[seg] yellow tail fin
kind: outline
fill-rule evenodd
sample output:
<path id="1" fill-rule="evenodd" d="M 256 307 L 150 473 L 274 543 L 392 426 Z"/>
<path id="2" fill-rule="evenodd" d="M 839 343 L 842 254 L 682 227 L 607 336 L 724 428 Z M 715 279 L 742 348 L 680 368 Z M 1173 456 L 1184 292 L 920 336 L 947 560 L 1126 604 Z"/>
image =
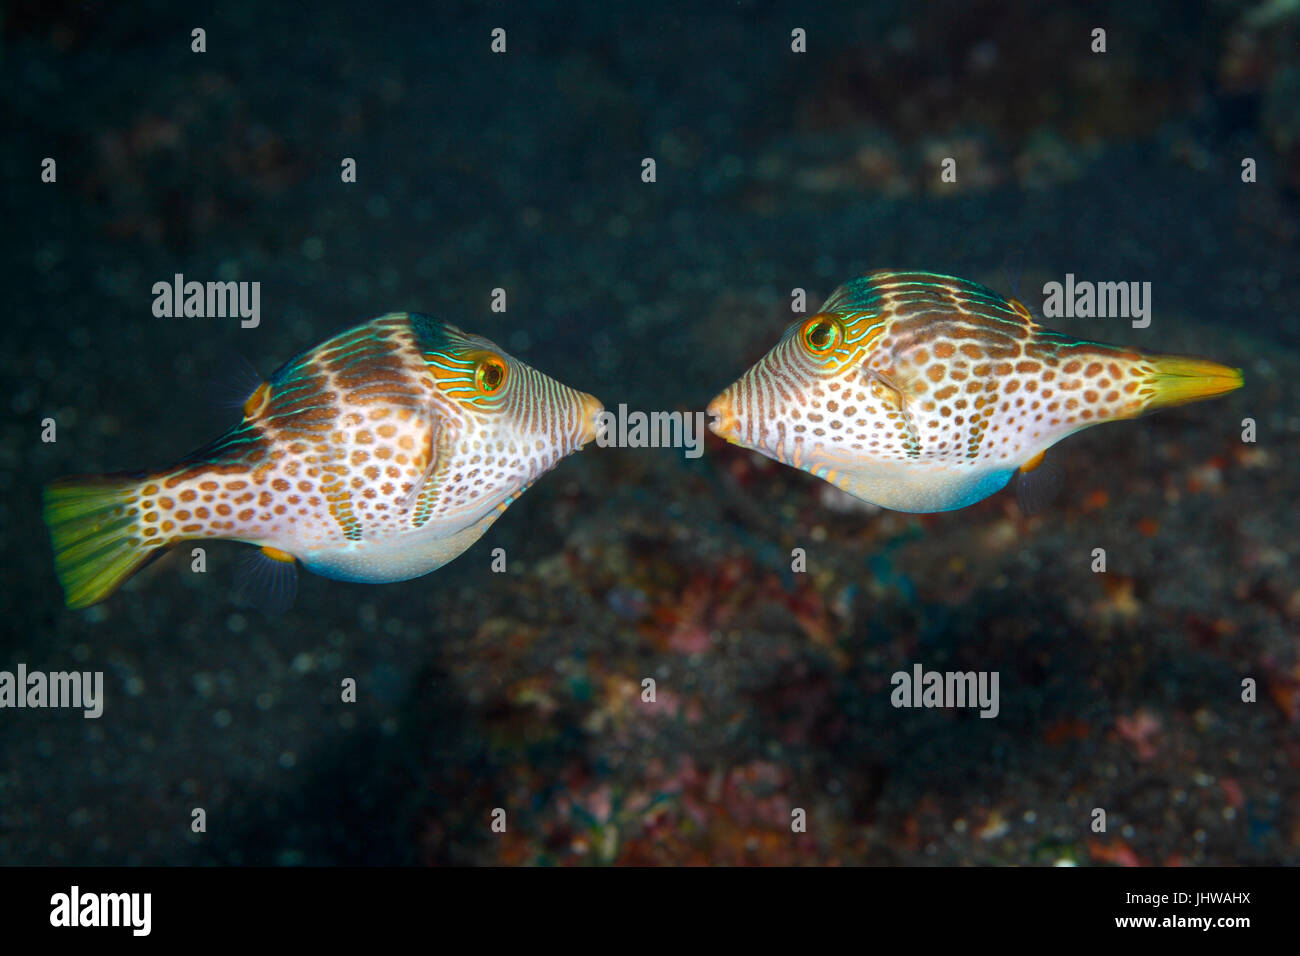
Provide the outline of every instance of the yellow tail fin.
<path id="1" fill-rule="evenodd" d="M 113 476 L 68 478 L 52 483 L 45 488 L 43 516 L 52 538 L 57 575 L 64 590 L 67 607 L 83 608 L 103 600 L 115 591 L 144 561 L 158 552 L 157 546 L 144 546 L 133 511 L 139 500 L 140 476 L 117 475 Z"/>
<path id="2" fill-rule="evenodd" d="M 1148 377 L 1146 384 L 1155 390 L 1155 394 L 1148 398 L 1146 410 L 1169 407 L 1209 398 L 1233 391 L 1243 385 L 1243 377 L 1240 370 L 1209 361 L 1179 356 L 1157 355 L 1147 359 L 1154 368 L 1154 374 Z"/>

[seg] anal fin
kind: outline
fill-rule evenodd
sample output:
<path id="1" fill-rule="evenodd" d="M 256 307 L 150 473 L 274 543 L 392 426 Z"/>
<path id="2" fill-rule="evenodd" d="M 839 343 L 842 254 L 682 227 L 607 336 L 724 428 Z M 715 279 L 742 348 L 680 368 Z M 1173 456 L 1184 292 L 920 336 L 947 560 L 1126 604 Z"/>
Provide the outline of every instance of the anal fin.
<path id="1" fill-rule="evenodd" d="M 246 554 L 237 566 L 235 578 L 235 594 L 239 603 L 269 614 L 279 614 L 288 611 L 295 603 L 297 588 L 297 562 L 294 556 L 273 547 L 267 546 Z"/>
<path id="2" fill-rule="evenodd" d="M 1017 474 L 1017 497 L 1022 513 L 1028 516 L 1036 514 L 1047 508 L 1058 497 L 1063 484 L 1063 470 L 1057 457 L 1048 458 L 1045 451 L 1037 454 L 1022 465 Z"/>

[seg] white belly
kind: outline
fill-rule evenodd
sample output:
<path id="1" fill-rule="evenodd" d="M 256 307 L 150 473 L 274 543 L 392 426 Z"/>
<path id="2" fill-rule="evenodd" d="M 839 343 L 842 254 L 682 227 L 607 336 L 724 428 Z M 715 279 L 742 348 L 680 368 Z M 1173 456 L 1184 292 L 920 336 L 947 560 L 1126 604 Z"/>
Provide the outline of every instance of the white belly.
<path id="1" fill-rule="evenodd" d="M 874 462 L 867 466 L 839 472 L 833 483 L 854 496 L 887 509 L 911 513 L 932 513 L 961 509 L 979 501 L 1004 488 L 1017 469 L 993 466 L 980 467 L 948 463 L 924 464 L 913 462 Z"/>
<path id="2" fill-rule="evenodd" d="M 437 528 L 426 528 L 406 534 L 300 551 L 295 554 L 309 570 L 328 578 L 363 583 L 386 583 L 408 580 L 429 573 L 454 559 L 475 543 L 502 512 L 495 509 L 468 527 L 448 535 L 440 534 Z"/>

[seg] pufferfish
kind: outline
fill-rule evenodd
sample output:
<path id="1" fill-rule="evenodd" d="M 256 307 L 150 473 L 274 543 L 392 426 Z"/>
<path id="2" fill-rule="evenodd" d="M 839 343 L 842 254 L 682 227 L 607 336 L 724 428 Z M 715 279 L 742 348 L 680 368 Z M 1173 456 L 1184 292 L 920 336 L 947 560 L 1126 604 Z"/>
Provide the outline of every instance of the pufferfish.
<path id="1" fill-rule="evenodd" d="M 977 502 L 1004 488 L 1015 473 L 1035 470 L 1049 447 L 1083 428 L 1229 392 L 1243 385 L 1241 371 L 1206 360 L 1148 353 L 1079 339 L 1040 327 L 1022 303 L 965 279 L 923 272 L 879 271 L 851 280 L 834 291 L 819 312 L 791 325 L 768 353 L 709 404 L 712 431 L 727 440 L 818 476 L 860 499 L 891 510 L 919 513 L 955 510 Z"/>
<path id="2" fill-rule="evenodd" d="M 105 599 L 148 559 L 183 540 L 232 539 L 260 547 L 254 578 L 270 579 L 269 604 L 291 601 L 296 562 L 325 577 L 358 582 L 393 582 L 419 577 L 447 563 L 469 548 L 534 480 L 598 435 L 603 407 L 595 397 L 567 387 L 514 358 L 489 341 L 427 314 L 390 313 L 338 334 L 287 362 L 246 399 L 242 421 L 221 437 L 172 466 L 158 471 L 62 479 L 45 488 L 44 513 L 68 607 L 81 608 Z"/>

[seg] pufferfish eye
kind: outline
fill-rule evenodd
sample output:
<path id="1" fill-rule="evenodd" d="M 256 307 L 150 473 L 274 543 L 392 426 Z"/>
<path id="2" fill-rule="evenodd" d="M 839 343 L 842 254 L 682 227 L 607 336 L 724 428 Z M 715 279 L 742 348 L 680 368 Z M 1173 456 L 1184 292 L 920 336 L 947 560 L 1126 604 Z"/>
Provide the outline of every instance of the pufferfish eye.
<path id="1" fill-rule="evenodd" d="M 498 392 L 505 383 L 507 376 L 507 367 L 501 359 L 495 356 L 490 356 L 479 360 L 475 374 L 475 383 L 480 392 L 490 395 Z"/>
<path id="2" fill-rule="evenodd" d="M 843 337 L 842 327 L 838 321 L 825 315 L 816 315 L 811 317 L 805 322 L 801 332 L 801 338 L 806 347 L 814 353 L 824 353 L 839 344 Z"/>

